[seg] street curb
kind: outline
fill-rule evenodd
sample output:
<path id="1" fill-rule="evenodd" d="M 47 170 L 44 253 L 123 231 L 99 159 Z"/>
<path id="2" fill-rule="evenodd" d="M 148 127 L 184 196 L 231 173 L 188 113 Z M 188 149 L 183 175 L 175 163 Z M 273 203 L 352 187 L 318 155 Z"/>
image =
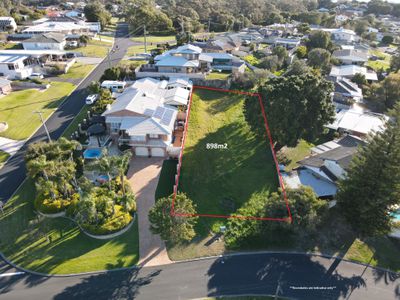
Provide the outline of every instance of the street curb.
<path id="1" fill-rule="evenodd" d="M 360 262 L 353 260 L 343 258 L 343 256 L 332 256 L 327 254 L 319 253 L 311 253 L 295 251 L 250 251 L 246 252 L 236 252 L 213 256 L 209 256 L 177 261 L 172 262 L 174 263 L 182 263 L 213 259 L 220 258 L 227 258 L 237 256 L 253 255 L 274 254 L 283 254 L 300 255 L 321 257 L 329 259 L 338 259 L 342 261 L 363 266 L 393 274 L 400 274 L 400 272 L 398 272 L 381 267 L 375 266 L 365 263 Z"/>
<path id="2" fill-rule="evenodd" d="M 369 268 L 385 272 L 396 275 L 400 274 L 400 272 L 397 272 L 380 267 L 375 267 L 368 264 L 363 263 L 345 259 L 339 256 L 332 256 L 323 254 L 309 253 L 292 251 L 255 251 L 253 252 L 243 252 L 229 253 L 224 255 L 210 256 L 192 259 L 177 261 L 173 261 L 168 265 L 175 264 L 188 263 L 192 262 L 222 258 L 227 258 L 237 256 L 255 255 L 272 254 L 282 254 L 301 255 L 310 256 L 321 257 L 329 259 L 339 259 L 345 262 L 360 265 Z M 139 270 L 143 268 L 159 268 L 162 266 L 167 266 L 168 264 L 164 265 L 147 267 L 135 266 L 112 269 L 108 270 L 104 270 L 85 272 L 80 273 L 60 274 L 48 274 L 29 270 L 18 266 L 14 263 L 6 258 L 2 252 L 0 252 L 0 257 L 6 262 L 13 267 L 28 274 L 46 277 L 53 277 L 57 278 L 70 277 L 76 277 L 88 275 L 95 275 L 104 274 L 112 272 L 134 270 Z"/>

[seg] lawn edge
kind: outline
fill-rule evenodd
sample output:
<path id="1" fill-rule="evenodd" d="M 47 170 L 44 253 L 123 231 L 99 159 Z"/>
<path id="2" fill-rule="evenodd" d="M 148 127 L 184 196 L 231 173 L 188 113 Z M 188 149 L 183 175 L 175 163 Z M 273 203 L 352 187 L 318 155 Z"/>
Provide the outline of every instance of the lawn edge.
<path id="1" fill-rule="evenodd" d="M 220 259 L 238 256 L 254 255 L 273 254 L 284 254 L 299 255 L 311 257 L 319 257 L 338 260 L 353 264 L 354 264 L 381 271 L 396 275 L 400 274 L 400 273 L 392 270 L 377 266 L 373 266 L 369 264 L 347 259 L 346 259 L 341 256 L 333 256 L 321 253 L 312 253 L 293 251 L 247 251 L 245 252 L 241 252 L 229 253 L 220 255 L 203 257 L 191 259 L 176 261 L 172 261 L 171 265 L 172 264 L 177 264 L 193 262 L 207 260 L 216 259 Z M 2 252 L 0 252 L 0 258 L 13 267 L 28 274 L 46 277 L 72 277 L 86 275 L 94 275 L 103 274 L 111 272 L 133 270 L 139 270 L 143 268 L 143 267 L 137 265 L 129 267 L 117 268 L 108 270 L 104 270 L 84 272 L 79 273 L 59 274 L 49 274 L 33 271 L 19 266 L 15 264 L 11 261 L 6 258 Z M 145 267 L 146 268 L 151 268 L 163 266 L 164 265 L 157 265 L 159 266 Z"/>

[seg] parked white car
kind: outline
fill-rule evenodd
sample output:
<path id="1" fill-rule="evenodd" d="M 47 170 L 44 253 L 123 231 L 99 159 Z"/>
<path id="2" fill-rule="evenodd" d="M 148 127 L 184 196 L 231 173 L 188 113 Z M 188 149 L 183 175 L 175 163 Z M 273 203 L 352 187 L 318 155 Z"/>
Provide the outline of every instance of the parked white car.
<path id="1" fill-rule="evenodd" d="M 85 102 L 87 105 L 91 105 L 95 103 L 97 100 L 99 95 L 97 94 L 92 94 L 88 96 L 87 97 L 85 101 Z"/>
<path id="2" fill-rule="evenodd" d="M 27 78 L 32 79 L 42 79 L 44 78 L 43 74 L 39 73 L 33 73 Z"/>

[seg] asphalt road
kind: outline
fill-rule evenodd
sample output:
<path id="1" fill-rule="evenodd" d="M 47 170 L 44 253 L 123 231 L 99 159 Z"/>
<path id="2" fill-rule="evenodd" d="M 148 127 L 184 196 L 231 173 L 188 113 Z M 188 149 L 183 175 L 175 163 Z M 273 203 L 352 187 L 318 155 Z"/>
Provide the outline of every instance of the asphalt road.
<path id="1" fill-rule="evenodd" d="M 63 103 L 46 122 L 48 128 L 52 139 L 58 139 L 82 108 L 85 104 L 85 99 L 87 95 L 86 89 L 92 81 L 98 81 L 106 69 L 115 65 L 124 57 L 127 49 L 132 43 L 126 36 L 128 35 L 128 27 L 122 23 L 117 26 L 115 45 L 118 45 L 118 49 L 114 46 L 115 51 L 112 51 L 108 57 L 101 63 L 94 70 L 76 89 Z M 24 160 L 24 154 L 29 144 L 47 139 L 43 125 L 27 142 L 0 170 L 0 201 L 6 202 L 9 199 L 26 177 L 26 172 Z"/>
<path id="2" fill-rule="evenodd" d="M 50 278 L 30 275 L 0 276 L 0 299 L 15 300 L 25 299 L 36 300 L 53 299 L 57 300 L 82 299 L 110 300 L 117 299 L 147 299 L 151 300 L 162 299 L 190 299 L 223 295 L 265 294 L 274 295 L 278 289 L 279 295 L 295 299 L 316 299 L 320 300 L 331 299 L 354 299 L 373 300 L 400 299 L 400 274 L 390 273 L 343 261 L 313 256 L 290 254 L 253 254 L 228 257 L 223 259 L 209 259 L 191 262 L 177 263 L 160 267 L 143 268 L 139 270 L 115 271 L 102 274 L 59 278 L 54 277 Z"/>

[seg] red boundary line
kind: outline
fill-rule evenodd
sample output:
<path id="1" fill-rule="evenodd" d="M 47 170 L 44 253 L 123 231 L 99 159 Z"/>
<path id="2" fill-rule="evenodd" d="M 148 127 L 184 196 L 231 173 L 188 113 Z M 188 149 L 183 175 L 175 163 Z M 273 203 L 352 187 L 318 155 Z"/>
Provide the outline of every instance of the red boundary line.
<path id="1" fill-rule="evenodd" d="M 284 222 L 290 221 L 292 224 L 292 216 L 289 205 L 283 179 L 279 167 L 279 165 L 273 145 L 274 145 L 267 119 L 264 106 L 262 102 L 262 98 L 260 94 L 235 90 L 222 89 L 202 86 L 193 86 L 192 92 L 190 96 L 189 104 L 187 112 L 184 130 L 184 134 L 182 144 L 182 149 L 180 152 L 174 189 L 173 199 L 170 212 L 170 216 L 189 217 L 200 217 L 223 218 L 234 218 L 248 220 L 277 221 Z M 284 218 L 275 218 L 264 217 L 244 216 L 237 215 L 233 216 L 227 215 L 203 214 L 187 214 L 175 213 L 174 207 L 181 170 L 182 160 L 186 139 L 191 107 L 192 101 L 192 96 L 196 89 L 211 90 L 221 92 L 238 94 L 257 97 L 259 101 L 264 121 L 267 137 L 267 141 L 269 142 L 275 165 L 278 176 L 279 182 L 288 213 L 288 217 Z"/>

